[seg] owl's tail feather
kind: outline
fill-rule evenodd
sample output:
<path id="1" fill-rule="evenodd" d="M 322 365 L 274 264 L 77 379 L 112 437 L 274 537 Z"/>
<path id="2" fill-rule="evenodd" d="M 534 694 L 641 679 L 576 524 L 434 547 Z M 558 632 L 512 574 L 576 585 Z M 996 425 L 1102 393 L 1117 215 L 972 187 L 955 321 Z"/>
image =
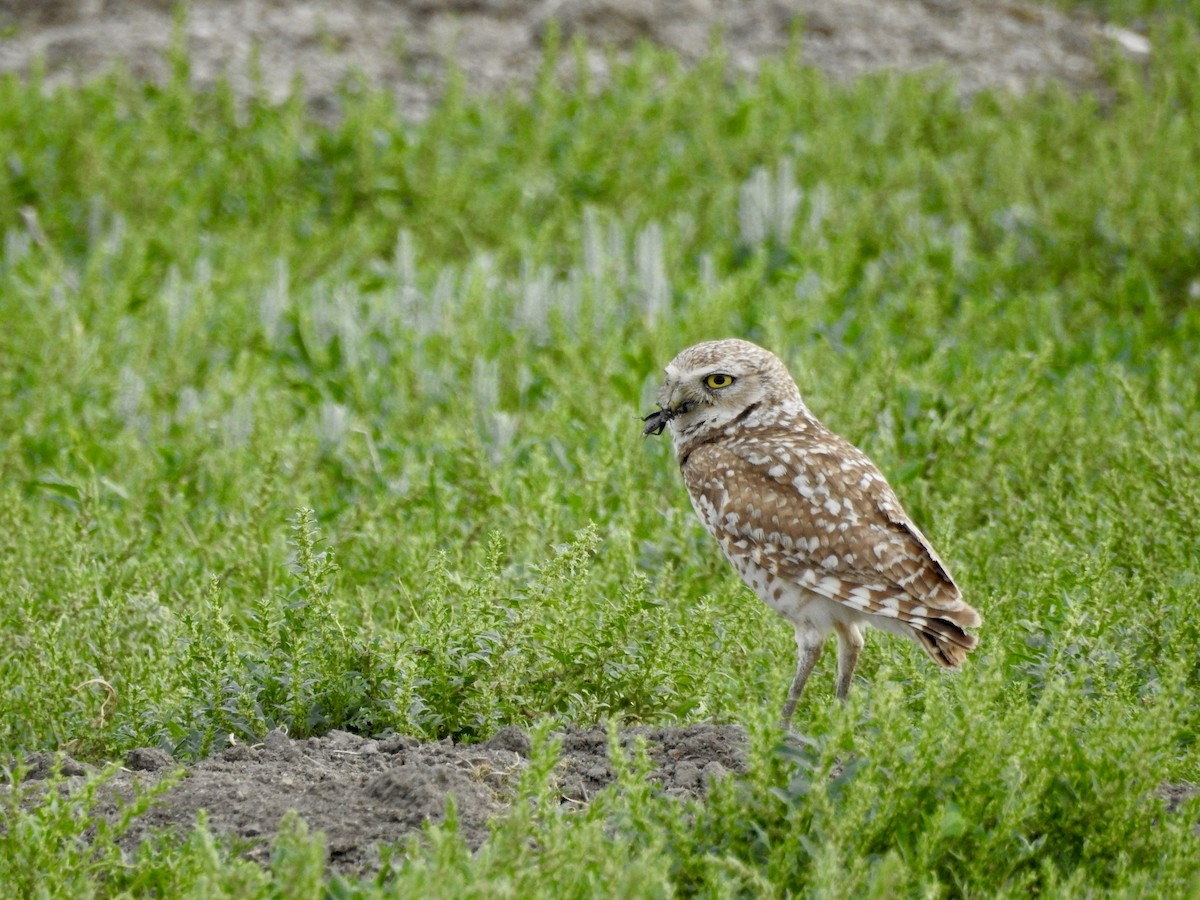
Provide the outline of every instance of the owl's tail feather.
<path id="1" fill-rule="evenodd" d="M 913 624 L 913 633 L 922 647 L 936 663 L 945 668 L 957 669 L 979 642 L 977 636 L 966 632 L 961 625 L 947 618 L 940 617 L 934 618 L 930 617 L 921 625 Z"/>

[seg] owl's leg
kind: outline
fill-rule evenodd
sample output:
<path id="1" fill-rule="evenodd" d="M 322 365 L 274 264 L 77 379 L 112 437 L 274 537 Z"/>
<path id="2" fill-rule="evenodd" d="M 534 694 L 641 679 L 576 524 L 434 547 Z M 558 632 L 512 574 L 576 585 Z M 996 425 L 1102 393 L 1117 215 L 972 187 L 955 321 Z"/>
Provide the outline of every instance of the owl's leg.
<path id="1" fill-rule="evenodd" d="M 800 696 L 813 669 L 821 656 L 825 636 L 815 629 L 805 625 L 795 624 L 795 636 L 798 652 L 798 660 L 796 672 L 782 714 L 782 726 L 786 728 L 791 719 Z"/>
<path id="2" fill-rule="evenodd" d="M 842 701 L 846 700 L 851 686 L 853 673 L 861 651 L 864 645 L 864 641 L 860 628 L 855 624 L 834 623 L 838 640 L 838 667 L 836 689 L 836 697 Z"/>

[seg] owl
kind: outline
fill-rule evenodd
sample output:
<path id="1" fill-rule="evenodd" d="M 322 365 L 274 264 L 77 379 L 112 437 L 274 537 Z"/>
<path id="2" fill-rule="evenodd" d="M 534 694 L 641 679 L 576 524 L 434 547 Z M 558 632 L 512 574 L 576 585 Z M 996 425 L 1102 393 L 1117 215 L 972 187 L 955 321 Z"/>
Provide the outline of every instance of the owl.
<path id="1" fill-rule="evenodd" d="M 794 626 L 798 664 L 782 715 L 787 724 L 830 632 L 836 633 L 838 644 L 836 696 L 845 701 L 863 644 L 862 627 L 868 625 L 914 639 L 939 666 L 956 669 L 978 642 L 966 629 L 980 625 L 980 615 L 965 603 L 945 563 L 910 519 L 883 475 L 863 452 L 822 425 L 807 408 L 791 375 L 777 356 L 751 342 L 731 339 L 701 343 L 682 351 L 669 363 L 658 399 L 659 409 L 645 417 L 643 435 L 658 435 L 668 427 L 684 481 L 696 513 L 750 589 Z"/>

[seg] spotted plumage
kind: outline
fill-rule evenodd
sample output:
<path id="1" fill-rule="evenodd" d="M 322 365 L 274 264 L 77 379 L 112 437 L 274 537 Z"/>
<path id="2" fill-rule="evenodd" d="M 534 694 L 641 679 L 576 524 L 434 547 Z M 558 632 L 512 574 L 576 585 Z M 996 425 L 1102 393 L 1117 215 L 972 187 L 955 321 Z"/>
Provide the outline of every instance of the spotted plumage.
<path id="1" fill-rule="evenodd" d="M 774 354 L 750 342 L 733 339 L 700 343 L 681 352 L 667 367 L 658 410 L 646 417 L 645 434 L 658 434 L 668 427 L 686 486 L 696 512 L 748 586 L 795 627 L 799 663 L 783 714 L 787 722 L 831 631 L 838 635 L 837 697 L 845 699 L 863 642 L 861 626 L 865 624 L 913 638 L 942 667 L 957 668 L 978 640 L 964 629 L 981 624 L 977 612 L 965 603 L 945 564 L 905 513 L 889 483 L 864 453 L 823 426 L 809 411 L 785 366 Z"/>

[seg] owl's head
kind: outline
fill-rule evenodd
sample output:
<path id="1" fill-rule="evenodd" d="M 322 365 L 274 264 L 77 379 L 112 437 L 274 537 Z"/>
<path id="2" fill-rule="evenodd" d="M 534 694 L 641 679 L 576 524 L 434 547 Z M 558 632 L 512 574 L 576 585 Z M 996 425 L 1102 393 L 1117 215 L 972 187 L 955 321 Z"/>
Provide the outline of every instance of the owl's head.
<path id="1" fill-rule="evenodd" d="M 803 405 L 798 388 L 783 363 L 773 353 L 745 340 L 726 339 L 697 344 L 682 351 L 665 367 L 666 378 L 657 398 L 660 409 L 645 417 L 644 435 L 659 434 L 669 426 L 675 438 L 723 427 L 757 410 L 777 412 L 788 408 L 802 410 Z"/>

